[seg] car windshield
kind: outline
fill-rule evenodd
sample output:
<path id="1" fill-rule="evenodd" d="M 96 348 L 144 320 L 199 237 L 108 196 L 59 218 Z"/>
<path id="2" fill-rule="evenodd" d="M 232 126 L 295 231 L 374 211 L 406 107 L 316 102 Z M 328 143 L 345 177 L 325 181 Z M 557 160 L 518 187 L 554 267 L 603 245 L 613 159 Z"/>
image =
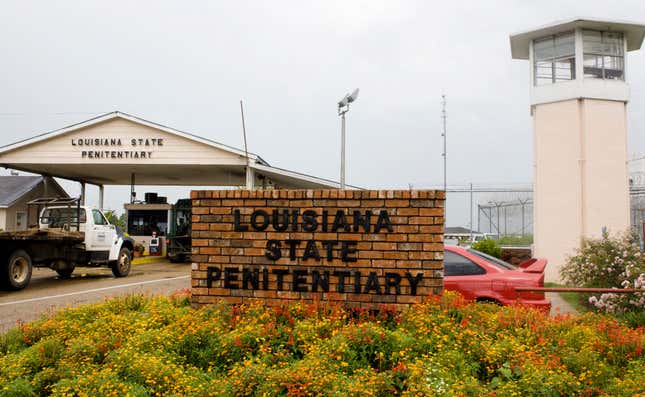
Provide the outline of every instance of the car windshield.
<path id="1" fill-rule="evenodd" d="M 498 267 L 503 269 L 510 270 L 516 270 L 518 268 L 506 262 L 485 253 L 476 250 L 471 248 L 466 250 L 472 254 L 477 256 Z"/>

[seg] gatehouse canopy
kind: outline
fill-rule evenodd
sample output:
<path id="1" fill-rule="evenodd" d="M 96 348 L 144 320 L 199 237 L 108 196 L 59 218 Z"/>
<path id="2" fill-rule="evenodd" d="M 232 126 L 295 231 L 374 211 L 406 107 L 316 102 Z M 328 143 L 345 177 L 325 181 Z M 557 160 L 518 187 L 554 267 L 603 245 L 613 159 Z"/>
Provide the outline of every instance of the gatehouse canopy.
<path id="1" fill-rule="evenodd" d="M 244 151 L 204 138 L 180 131 L 121 112 L 115 111 L 86 121 L 11 144 L 0 148 L 0 166 L 13 169 L 98 185 L 127 185 L 135 183 L 139 185 L 226 186 L 268 187 L 302 189 L 339 188 L 339 183 L 293 171 L 273 167 L 258 155 L 249 153 L 248 158 Z"/>

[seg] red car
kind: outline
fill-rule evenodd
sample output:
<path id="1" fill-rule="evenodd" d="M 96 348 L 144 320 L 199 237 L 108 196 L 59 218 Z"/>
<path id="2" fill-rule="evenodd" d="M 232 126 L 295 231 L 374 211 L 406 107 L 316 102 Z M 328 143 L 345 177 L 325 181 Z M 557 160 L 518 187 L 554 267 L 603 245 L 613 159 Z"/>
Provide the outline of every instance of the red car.
<path id="1" fill-rule="evenodd" d="M 538 308 L 545 311 L 550 311 L 551 303 L 545 296 L 543 292 L 516 292 L 515 287 L 544 287 L 544 270 L 547 263 L 546 259 L 532 259 L 522 263 L 516 267 L 499 259 L 470 248 L 455 246 L 445 246 L 444 267 L 444 289 L 450 291 L 459 291 L 466 299 L 507 305 L 518 303 Z"/>

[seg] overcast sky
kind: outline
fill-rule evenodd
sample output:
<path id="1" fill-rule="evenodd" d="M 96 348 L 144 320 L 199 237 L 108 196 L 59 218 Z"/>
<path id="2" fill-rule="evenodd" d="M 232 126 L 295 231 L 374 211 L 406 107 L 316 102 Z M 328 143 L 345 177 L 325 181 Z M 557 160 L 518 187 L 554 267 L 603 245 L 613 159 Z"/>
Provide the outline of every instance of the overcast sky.
<path id="1" fill-rule="evenodd" d="M 339 169 L 340 124 L 335 103 L 346 93 L 360 86 L 360 96 L 348 114 L 347 183 L 369 188 L 426 188 L 443 184 L 440 100 L 444 92 L 448 101 L 448 184 L 527 184 L 532 182 L 532 134 L 529 107 L 529 64 L 510 57 L 509 34 L 576 16 L 626 20 L 645 23 L 644 1 L 446 1 L 146 1 L 3 1 L 0 15 L 0 146 L 116 110 L 237 147 L 243 147 L 238 100 L 244 100 L 250 150 L 262 156 L 272 165 L 338 181 Z M 632 88 L 629 109 L 629 152 L 645 152 L 645 54 L 640 51 L 628 54 L 628 78 Z M 121 209 L 130 188 L 107 188 L 107 207 Z M 449 223 L 462 224 L 467 208 L 449 212 Z M 182 188 L 176 194 L 165 192 L 172 199 L 186 194 Z"/>

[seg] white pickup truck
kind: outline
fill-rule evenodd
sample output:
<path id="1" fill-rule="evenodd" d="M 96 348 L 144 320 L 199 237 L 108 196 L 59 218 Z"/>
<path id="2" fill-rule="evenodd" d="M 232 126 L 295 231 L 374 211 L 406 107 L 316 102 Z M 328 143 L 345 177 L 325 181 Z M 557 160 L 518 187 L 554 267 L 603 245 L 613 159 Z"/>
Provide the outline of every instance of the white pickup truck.
<path id="1" fill-rule="evenodd" d="M 25 231 L 11 232 L 0 232 L 0 284 L 8 289 L 17 290 L 25 288 L 30 282 L 33 267 L 48 267 L 57 272 L 61 278 L 69 278 L 77 266 L 109 266 L 116 277 L 126 277 L 130 272 L 132 253 L 134 249 L 134 241 L 109 222 L 100 210 L 87 206 L 80 206 L 77 199 L 36 199 L 29 203 L 30 208 L 35 205 L 38 215 L 38 225 Z"/>

